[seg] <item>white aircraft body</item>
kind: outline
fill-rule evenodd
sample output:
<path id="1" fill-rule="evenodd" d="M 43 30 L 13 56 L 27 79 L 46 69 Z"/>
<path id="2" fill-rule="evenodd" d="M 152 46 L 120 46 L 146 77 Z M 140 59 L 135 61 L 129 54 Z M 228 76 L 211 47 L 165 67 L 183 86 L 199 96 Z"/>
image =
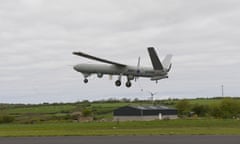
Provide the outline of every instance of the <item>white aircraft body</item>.
<path id="1" fill-rule="evenodd" d="M 172 65 L 171 62 L 172 55 L 168 54 L 161 63 L 158 56 L 154 48 L 149 46 L 148 51 L 149 55 L 151 59 L 152 65 L 152 67 L 140 67 L 140 57 L 139 57 L 137 66 L 131 66 L 111 61 L 93 56 L 80 52 L 73 52 L 74 55 L 82 56 L 83 57 L 94 60 L 109 64 L 110 65 L 98 64 L 80 64 L 76 65 L 72 68 L 78 72 L 80 72 L 83 74 L 84 78 L 84 83 L 88 83 L 88 77 L 93 74 L 97 74 L 98 77 L 101 78 L 105 75 L 110 75 L 110 76 L 114 75 L 118 75 L 118 79 L 114 82 L 116 86 L 121 86 L 122 81 L 121 83 L 122 76 L 126 76 L 127 78 L 126 87 L 131 87 L 131 80 L 137 80 L 137 78 L 142 77 L 150 78 L 152 81 L 156 81 L 163 79 L 168 78 L 168 73 L 170 70 Z"/>

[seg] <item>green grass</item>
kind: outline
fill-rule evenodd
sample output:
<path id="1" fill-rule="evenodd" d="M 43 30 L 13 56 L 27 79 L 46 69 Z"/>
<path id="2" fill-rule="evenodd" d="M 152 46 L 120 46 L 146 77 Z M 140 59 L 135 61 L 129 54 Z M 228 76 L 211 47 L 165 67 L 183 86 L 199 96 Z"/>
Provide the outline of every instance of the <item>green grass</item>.
<path id="1" fill-rule="evenodd" d="M 28 124 L 0 124 L 0 136 L 92 136 L 115 135 L 240 135 L 240 121 L 236 120 L 229 120 L 207 119 L 203 119 L 201 120 L 169 120 L 161 121 L 139 122 L 141 121 L 135 122 L 119 122 L 121 123 L 113 122 L 100 122 L 78 123 L 52 123 L 32 124 L 34 125 Z"/>
<path id="2" fill-rule="evenodd" d="M 9 114 L 17 114 L 34 113 L 39 113 L 37 114 L 46 113 L 56 113 L 67 112 L 72 110 L 77 106 L 71 105 L 40 105 L 40 106 L 24 107 L 20 107 L 8 109 L 3 110 L 2 112 L 7 112 Z"/>
<path id="3" fill-rule="evenodd" d="M 191 99 L 187 100 L 191 103 L 189 104 L 194 104 L 205 105 L 203 104 L 210 105 L 214 105 L 219 104 L 225 99 L 223 98 L 217 98 L 219 99 L 211 98 L 207 99 L 203 98 L 202 99 L 200 98 L 198 99 Z M 234 99 L 236 101 L 240 101 L 240 98 L 231 98 Z M 230 98 L 231 97 L 226 97 L 226 99 Z"/>
<path id="4" fill-rule="evenodd" d="M 223 99 L 196 99 L 188 101 L 191 103 L 189 104 L 193 104 L 206 105 L 213 105 L 220 104 L 222 100 Z"/>

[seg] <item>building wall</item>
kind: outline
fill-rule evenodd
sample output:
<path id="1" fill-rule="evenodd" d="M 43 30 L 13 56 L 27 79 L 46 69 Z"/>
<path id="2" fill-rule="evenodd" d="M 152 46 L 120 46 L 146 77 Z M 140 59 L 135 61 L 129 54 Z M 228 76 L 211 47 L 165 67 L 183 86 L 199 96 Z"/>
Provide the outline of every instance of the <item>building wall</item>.
<path id="1" fill-rule="evenodd" d="M 126 106 L 124 107 L 122 107 L 115 110 L 114 109 L 114 113 L 113 111 L 114 115 L 123 116 L 138 116 L 142 115 L 142 110 L 137 109 L 132 107 Z"/>
<path id="2" fill-rule="evenodd" d="M 117 109 L 113 111 L 114 116 L 157 116 L 160 112 L 163 115 L 177 115 L 177 110 L 175 109 L 138 109 L 133 107 L 127 106 L 123 107 Z"/>
<path id="3" fill-rule="evenodd" d="M 114 116 L 114 121 L 146 121 L 157 120 L 161 120 L 158 118 L 160 117 L 155 115 L 153 116 Z M 164 119 L 176 119 L 179 117 L 176 115 L 162 115 L 161 118 Z"/>

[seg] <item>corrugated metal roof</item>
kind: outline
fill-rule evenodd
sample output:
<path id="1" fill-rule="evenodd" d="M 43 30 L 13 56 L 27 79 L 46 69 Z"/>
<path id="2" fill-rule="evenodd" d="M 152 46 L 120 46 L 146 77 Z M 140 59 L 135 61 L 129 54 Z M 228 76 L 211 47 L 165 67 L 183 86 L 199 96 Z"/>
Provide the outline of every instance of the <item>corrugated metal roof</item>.
<path id="1" fill-rule="evenodd" d="M 173 109 L 165 106 L 129 106 L 131 107 L 142 110 L 160 110 Z"/>

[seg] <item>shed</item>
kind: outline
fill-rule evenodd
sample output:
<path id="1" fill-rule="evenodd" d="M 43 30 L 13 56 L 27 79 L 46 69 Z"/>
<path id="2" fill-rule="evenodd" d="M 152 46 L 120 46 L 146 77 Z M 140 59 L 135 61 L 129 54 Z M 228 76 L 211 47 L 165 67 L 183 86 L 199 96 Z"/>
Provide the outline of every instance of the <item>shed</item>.
<path id="1" fill-rule="evenodd" d="M 116 121 L 142 121 L 156 120 L 169 119 L 174 119 L 178 118 L 177 115 L 177 110 L 175 109 L 164 106 L 123 106 L 125 107 L 121 107 L 115 110 L 114 110 L 113 114 L 115 122 Z"/>

